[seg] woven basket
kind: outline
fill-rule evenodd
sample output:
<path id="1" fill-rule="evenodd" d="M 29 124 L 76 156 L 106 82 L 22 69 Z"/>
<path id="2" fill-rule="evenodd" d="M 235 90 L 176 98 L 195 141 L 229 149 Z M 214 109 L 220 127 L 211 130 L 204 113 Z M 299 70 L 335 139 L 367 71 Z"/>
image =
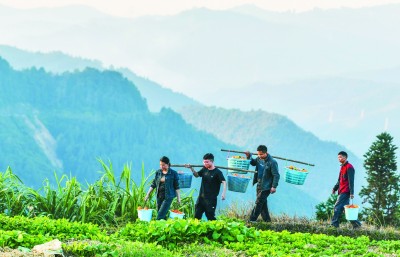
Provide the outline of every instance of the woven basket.
<path id="1" fill-rule="evenodd" d="M 250 160 L 244 159 L 232 158 L 228 158 L 228 167 L 233 168 L 237 168 L 247 170 L 249 169 Z M 234 171 L 227 171 L 230 172 L 241 174 L 245 174 L 248 172 Z"/>
<path id="2" fill-rule="evenodd" d="M 184 188 L 190 188 L 191 186 L 192 179 L 193 175 L 188 173 L 178 173 L 179 181 L 179 186 L 181 189 Z"/>
<path id="3" fill-rule="evenodd" d="M 228 175 L 228 189 L 229 191 L 245 193 L 249 182 L 250 180 L 250 178 L 245 178 L 236 176 Z"/>
<path id="4" fill-rule="evenodd" d="M 287 168 L 286 166 L 285 168 L 285 181 L 292 184 L 299 185 L 303 185 L 307 176 L 309 172 L 307 171 L 308 172 L 299 171 Z"/>

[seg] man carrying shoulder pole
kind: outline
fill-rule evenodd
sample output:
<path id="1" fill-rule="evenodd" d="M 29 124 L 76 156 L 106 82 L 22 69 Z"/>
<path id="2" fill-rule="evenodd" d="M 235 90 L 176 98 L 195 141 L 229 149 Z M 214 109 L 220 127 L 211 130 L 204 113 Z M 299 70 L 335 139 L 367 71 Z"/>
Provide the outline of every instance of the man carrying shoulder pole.
<path id="1" fill-rule="evenodd" d="M 249 222 L 256 222 L 258 217 L 260 214 L 265 222 L 271 222 L 268 208 L 267 199 L 269 195 L 275 193 L 279 182 L 280 176 L 277 163 L 275 159 L 269 154 L 265 145 L 259 145 L 257 149 L 257 153 L 258 157 L 255 159 L 252 158 L 249 151 L 245 152 L 247 159 L 250 159 L 250 164 L 256 167 L 257 174 L 256 172 L 253 179 L 253 185 L 257 183 L 257 197 L 255 202 L 255 206 L 252 211 Z"/>
<path id="2" fill-rule="evenodd" d="M 200 192 L 197 201 L 195 205 L 195 218 L 200 220 L 204 212 L 208 220 L 216 220 L 215 214 L 217 203 L 217 198 L 219 194 L 221 185 L 222 183 L 223 189 L 221 199 L 225 201 L 226 191 L 226 182 L 225 178 L 222 173 L 219 169 L 215 167 L 214 162 L 214 154 L 208 153 L 203 156 L 203 168 L 199 171 L 194 170 L 190 164 L 185 164 L 185 168 L 190 168 L 196 178 L 201 177 L 202 178 Z"/>

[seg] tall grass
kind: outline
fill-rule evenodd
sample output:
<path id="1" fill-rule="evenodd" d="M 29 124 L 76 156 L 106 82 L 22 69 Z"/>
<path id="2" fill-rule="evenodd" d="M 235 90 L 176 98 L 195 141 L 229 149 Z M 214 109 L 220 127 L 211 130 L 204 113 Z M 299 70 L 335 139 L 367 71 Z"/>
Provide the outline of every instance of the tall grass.
<path id="1" fill-rule="evenodd" d="M 14 216 L 15 215 L 22 215 L 28 212 L 27 206 L 29 206 L 29 200 L 27 197 L 28 193 L 25 186 L 19 178 L 19 177 L 14 174 L 9 166 L 6 171 L 3 173 L 0 172 L 0 212 L 5 214 Z"/>
<path id="2" fill-rule="evenodd" d="M 89 222 L 106 225 L 116 224 L 122 221 L 125 222 L 137 220 L 137 207 L 144 204 L 144 199 L 147 189 L 150 185 L 153 172 L 146 177 L 143 164 L 141 171 L 141 178 L 139 183 L 135 182 L 131 176 L 132 172 L 131 165 L 125 164 L 119 177 L 115 174 L 111 161 L 107 164 L 99 158 L 102 169 L 100 179 L 92 184 L 88 184 L 84 186 L 74 177 L 63 175 L 59 178 L 55 172 L 55 185 L 52 185 L 48 179 L 45 179 L 42 187 L 37 190 L 28 187 L 8 168 L 4 173 L 0 172 L 0 212 L 10 216 L 20 215 L 29 216 L 47 216 L 53 218 L 63 218 L 73 221 Z M 149 207 L 155 208 L 155 203 L 153 198 L 147 203 Z"/>
<path id="3" fill-rule="evenodd" d="M 47 178 L 43 183 L 43 187 L 37 191 L 31 188 L 27 188 L 28 193 L 27 198 L 29 199 L 30 207 L 29 216 L 47 216 L 53 218 L 66 218 L 73 222 L 79 220 L 78 205 L 79 198 L 82 193 L 81 184 L 73 177 L 68 178 L 65 174 L 59 178 L 54 171 L 56 186 L 54 190 Z"/>

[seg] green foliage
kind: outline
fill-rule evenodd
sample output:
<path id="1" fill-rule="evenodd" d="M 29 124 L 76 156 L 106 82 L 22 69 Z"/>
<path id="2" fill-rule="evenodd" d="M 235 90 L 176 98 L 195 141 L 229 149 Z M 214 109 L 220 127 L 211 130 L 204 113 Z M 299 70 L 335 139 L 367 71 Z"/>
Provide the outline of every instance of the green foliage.
<path id="1" fill-rule="evenodd" d="M 63 249 L 65 253 L 70 255 L 77 256 L 90 257 L 94 256 L 109 257 L 130 257 L 134 256 L 139 257 L 154 257 L 158 256 L 173 257 L 180 256 L 163 248 L 155 243 L 149 243 L 133 242 L 118 240 L 114 242 L 110 243 L 103 243 L 96 241 L 77 241 L 66 244 L 63 244 Z"/>
<path id="2" fill-rule="evenodd" d="M 399 226 L 400 224 L 399 214 L 398 214 L 400 202 L 400 176 L 397 171 L 396 154 L 395 152 L 397 148 L 393 143 L 393 138 L 389 133 L 385 132 L 378 135 L 376 140 L 371 146 L 365 156 L 364 166 L 367 171 L 367 179 L 368 185 L 362 188 L 359 195 L 366 198 L 370 207 L 365 207 L 362 212 L 363 215 L 367 221 L 380 225 L 392 225 Z"/>
<path id="3" fill-rule="evenodd" d="M 209 244 L 194 242 L 196 243 L 192 243 L 180 244 L 175 250 L 174 248 L 174 252 L 181 254 L 183 256 L 209 257 L 232 257 L 239 256 L 243 257 L 248 256 L 243 252 L 245 251 L 235 251 L 231 249 L 228 249 L 222 245 L 218 244 Z"/>
<path id="4" fill-rule="evenodd" d="M 118 251 L 117 248 L 117 244 L 113 243 L 103 243 L 96 241 L 76 241 L 69 243 L 62 246 L 65 253 L 68 255 L 87 257 L 97 256 L 112 257 L 116 257 L 120 256 Z"/>
<path id="5" fill-rule="evenodd" d="M 368 252 L 369 256 L 397 256 L 400 252 L 400 239 L 386 237 L 384 240 L 374 240 L 369 236 L 365 236 L 365 227 L 361 230 L 347 230 L 355 233 L 350 237 L 345 235 L 347 229 L 325 229 L 315 226 L 313 231 L 296 233 L 296 229 L 306 229 L 299 224 L 277 223 L 255 223 L 261 230 L 246 226 L 242 221 L 226 218 L 219 220 L 206 222 L 192 219 L 184 220 L 177 219 L 165 221 L 138 222 L 127 224 L 114 233 L 108 236 L 95 225 L 70 222 L 64 219 L 60 220 L 54 220 L 43 217 L 38 218 L 16 217 L 11 218 L 3 215 L 0 218 L 2 230 L 0 230 L 0 247 L 7 247 L 16 248 L 20 246 L 31 248 L 35 245 L 55 239 L 62 239 L 64 253 L 68 256 L 105 256 L 109 257 L 120 256 L 240 256 L 343 256 L 355 256 L 362 255 Z M 291 226 L 291 231 L 283 230 L 284 224 Z M 274 226 L 280 226 L 281 231 L 274 231 Z M 399 232 L 393 231 L 399 236 Z"/>
<path id="6" fill-rule="evenodd" d="M 38 244 L 42 244 L 48 241 L 52 241 L 52 238 L 46 235 L 40 234 L 34 234 L 32 235 L 22 231 L 16 230 L 6 230 L 0 229 L 0 247 L 4 247 L 7 246 L 11 248 L 16 248 L 20 246 L 30 248 Z"/>

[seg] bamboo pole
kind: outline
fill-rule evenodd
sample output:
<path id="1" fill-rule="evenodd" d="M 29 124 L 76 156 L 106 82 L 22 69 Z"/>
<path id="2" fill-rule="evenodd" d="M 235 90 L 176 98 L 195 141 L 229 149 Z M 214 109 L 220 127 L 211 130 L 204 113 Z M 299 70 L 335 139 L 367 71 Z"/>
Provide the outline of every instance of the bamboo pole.
<path id="1" fill-rule="evenodd" d="M 228 167 L 218 166 L 214 166 L 217 168 L 221 169 L 225 169 L 239 171 L 244 172 L 257 173 L 257 171 L 246 170 L 244 169 Z M 171 167 L 185 167 L 185 165 L 179 164 L 171 164 Z M 189 165 L 192 167 L 204 167 L 204 165 Z"/>
<path id="2" fill-rule="evenodd" d="M 291 162 L 298 163 L 310 166 L 316 166 L 313 164 L 311 164 L 299 161 L 289 159 L 275 156 L 272 156 L 272 157 L 277 159 L 289 161 Z M 240 153 L 244 154 L 247 153 L 243 151 L 231 150 L 221 149 L 221 151 L 227 152 Z M 252 155 L 257 155 L 257 153 L 249 153 Z"/>

